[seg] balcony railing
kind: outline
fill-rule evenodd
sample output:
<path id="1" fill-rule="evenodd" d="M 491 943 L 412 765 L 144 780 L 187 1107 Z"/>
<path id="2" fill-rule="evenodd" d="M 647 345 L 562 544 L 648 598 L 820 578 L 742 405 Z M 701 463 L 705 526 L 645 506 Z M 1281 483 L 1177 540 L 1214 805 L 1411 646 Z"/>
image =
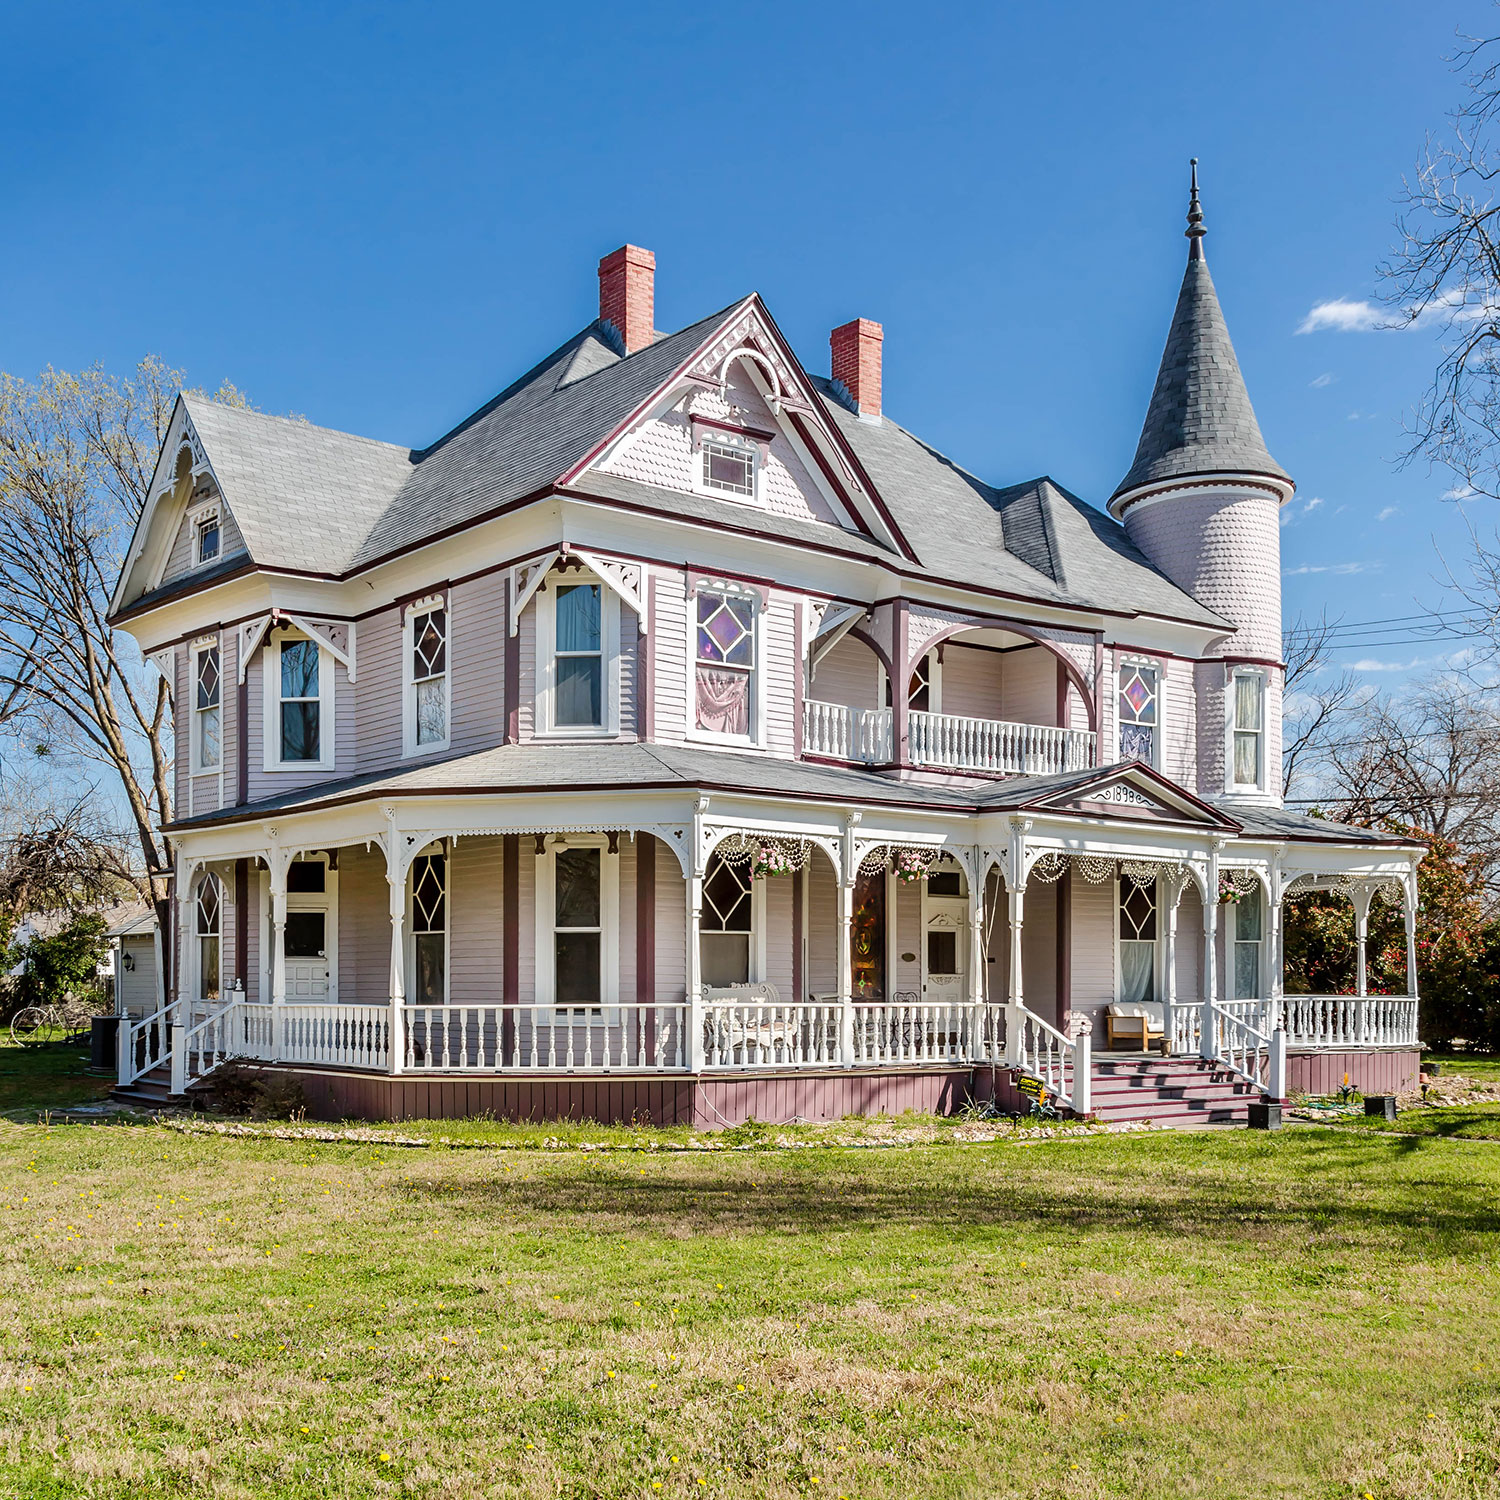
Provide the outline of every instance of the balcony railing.
<path id="1" fill-rule="evenodd" d="M 913 765 L 997 774 L 1043 775 L 1088 768 L 1094 763 L 1094 732 L 1023 723 L 914 711 L 908 715 L 908 747 Z M 894 759 L 892 711 L 888 709 L 864 710 L 816 700 L 804 701 L 804 750 L 806 754 L 867 764 L 887 763 Z"/>

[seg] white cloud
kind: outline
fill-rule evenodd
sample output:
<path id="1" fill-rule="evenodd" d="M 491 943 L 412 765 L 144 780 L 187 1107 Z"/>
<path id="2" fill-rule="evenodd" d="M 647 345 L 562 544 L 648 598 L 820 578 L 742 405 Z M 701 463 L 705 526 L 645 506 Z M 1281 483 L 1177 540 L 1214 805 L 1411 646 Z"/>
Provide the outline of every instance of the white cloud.
<path id="1" fill-rule="evenodd" d="M 1304 508 L 1304 514 L 1309 513 L 1325 504 L 1325 500 L 1322 497 L 1314 496 L 1307 501 Z"/>
<path id="2" fill-rule="evenodd" d="M 1402 672 L 1439 663 L 1445 663 L 1450 659 L 1440 656 L 1428 658 L 1415 657 L 1408 661 L 1400 662 L 1375 659 L 1361 659 L 1350 664 L 1349 670 L 1360 672 Z"/>
<path id="3" fill-rule="evenodd" d="M 1316 565 L 1305 564 L 1295 568 L 1282 570 L 1285 577 L 1322 574 L 1345 575 L 1359 574 L 1379 568 L 1379 563 L 1348 562 L 1344 563 Z"/>
<path id="4" fill-rule="evenodd" d="M 1310 383 L 1311 388 L 1319 389 L 1324 388 L 1333 383 L 1336 378 L 1332 373 L 1324 372 L 1313 379 Z"/>
<path id="5" fill-rule="evenodd" d="M 1440 499 L 1447 501 L 1461 502 L 1475 496 L 1476 492 L 1471 486 L 1465 484 L 1449 489 L 1441 494 Z"/>
<path id="6" fill-rule="evenodd" d="M 1344 332 L 1373 331 L 1389 314 L 1368 301 L 1336 298 L 1328 301 L 1316 303 L 1296 329 L 1297 334 L 1308 334 L 1325 330 Z M 1324 376 L 1313 384 L 1327 383 Z"/>
<path id="7" fill-rule="evenodd" d="M 1391 505 L 1382 508 L 1377 514 L 1376 518 L 1377 522 L 1383 522 L 1389 519 L 1398 513 L 1398 507 Z"/>

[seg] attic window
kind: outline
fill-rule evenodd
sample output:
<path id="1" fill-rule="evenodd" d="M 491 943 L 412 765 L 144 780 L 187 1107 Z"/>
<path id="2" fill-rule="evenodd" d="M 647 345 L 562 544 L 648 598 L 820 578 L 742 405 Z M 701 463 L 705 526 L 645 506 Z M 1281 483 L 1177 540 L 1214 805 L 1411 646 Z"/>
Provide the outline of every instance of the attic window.
<path id="1" fill-rule="evenodd" d="M 702 446 L 703 483 L 710 488 L 748 497 L 754 496 L 755 462 L 755 450 L 717 437 L 705 441 Z"/>
<path id="2" fill-rule="evenodd" d="M 196 524 L 196 561 L 200 564 L 213 561 L 219 556 L 221 539 L 220 517 L 217 511 L 211 511 L 200 518 Z"/>

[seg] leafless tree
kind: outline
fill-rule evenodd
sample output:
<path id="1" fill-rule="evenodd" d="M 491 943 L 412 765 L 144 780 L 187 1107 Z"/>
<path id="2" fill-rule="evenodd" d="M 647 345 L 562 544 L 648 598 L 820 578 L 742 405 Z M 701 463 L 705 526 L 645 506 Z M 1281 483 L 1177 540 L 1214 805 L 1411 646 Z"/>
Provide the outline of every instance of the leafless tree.
<path id="1" fill-rule="evenodd" d="M 89 790 L 63 800 L 34 784 L 11 784 L 0 799 L 0 922 L 28 914 L 68 911 L 138 895 L 137 871 L 128 836 L 108 820 L 105 803 Z"/>
<path id="2" fill-rule="evenodd" d="M 1284 631 L 1282 652 L 1285 669 L 1283 701 L 1283 788 L 1286 796 L 1314 779 L 1332 741 L 1336 740 L 1359 699 L 1360 685 L 1354 674 L 1345 670 L 1329 672 L 1334 624 L 1322 613 L 1314 619 L 1300 616 Z"/>
<path id="3" fill-rule="evenodd" d="M 1399 699 L 1386 695 L 1371 698 L 1351 713 L 1344 733 L 1327 748 L 1324 774 L 1330 811 L 1345 820 L 1371 827 L 1395 821 L 1456 842 L 1465 853 L 1479 858 L 1490 891 L 1500 897 L 1500 713 L 1490 694 L 1479 692 L 1461 676 L 1448 673 L 1420 684 L 1410 694 Z"/>

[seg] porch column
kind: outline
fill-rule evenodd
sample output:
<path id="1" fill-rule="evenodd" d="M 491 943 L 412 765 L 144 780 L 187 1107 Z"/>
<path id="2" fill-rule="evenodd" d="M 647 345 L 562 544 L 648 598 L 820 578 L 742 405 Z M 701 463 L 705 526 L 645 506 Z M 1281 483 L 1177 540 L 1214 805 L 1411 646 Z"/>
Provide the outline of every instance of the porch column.
<path id="1" fill-rule="evenodd" d="M 1022 947 L 1025 885 L 1007 886 L 1009 944 L 1006 1025 L 1006 1065 L 1021 1066 L 1025 1061 L 1023 1031 L 1024 1009 Z"/>
<path id="2" fill-rule="evenodd" d="M 287 915 L 287 875 L 290 859 L 279 850 L 272 850 L 268 861 L 271 916 L 271 1044 L 272 1060 L 281 1060 L 283 1044 L 283 1013 L 286 997 L 285 948 L 285 930 Z"/>
<path id="3" fill-rule="evenodd" d="M 1203 991 L 1200 1007 L 1200 1056 L 1208 1061 L 1218 1056 L 1217 1026 L 1213 1007 L 1218 995 L 1217 946 L 1219 904 L 1219 849 L 1216 843 L 1210 850 L 1203 915 L 1204 939 Z"/>
<path id="4" fill-rule="evenodd" d="M 846 1067 L 854 1063 L 854 1022 L 852 1006 L 852 928 L 854 881 L 850 871 L 840 871 L 836 890 L 838 943 L 837 956 L 837 974 L 839 1013 L 839 1062 Z"/>
<path id="5" fill-rule="evenodd" d="M 981 1011 L 986 999 L 985 915 L 989 870 L 982 850 L 975 850 L 971 866 L 972 871 L 969 883 L 969 898 L 970 949 L 968 1002 L 972 1010 L 971 1035 L 977 1037 Z"/>
<path id="6" fill-rule="evenodd" d="M 1414 873 L 1406 884 L 1404 906 L 1407 963 L 1407 992 L 1412 998 L 1416 998 L 1418 993 L 1416 955 L 1416 882 Z"/>
<path id="7" fill-rule="evenodd" d="M 687 921 L 686 943 L 687 1057 L 689 1070 L 695 1074 L 702 1071 L 704 1060 L 704 1009 L 701 967 L 701 923 L 703 892 L 703 874 L 695 869 L 686 880 Z"/>
<path id="8" fill-rule="evenodd" d="M 1164 1007 L 1163 1011 L 1163 1031 L 1164 1047 L 1169 1055 L 1175 1053 L 1175 1015 L 1178 987 L 1177 940 L 1178 905 L 1183 888 L 1183 872 L 1168 874 L 1161 884 L 1166 893 L 1164 934 L 1166 946 Z"/>
<path id="9" fill-rule="evenodd" d="M 405 1065 L 405 954 L 404 921 L 406 899 L 406 880 L 388 865 L 387 871 L 391 936 L 389 971 L 388 1071 L 393 1075 L 401 1073 Z"/>
<path id="10" fill-rule="evenodd" d="M 192 900 L 195 866 L 184 858 L 179 858 L 176 882 L 176 922 L 175 1003 L 170 1019 L 169 1092 L 174 1095 L 184 1094 L 186 1086 L 186 1035 L 192 1023 L 193 1000 L 196 986 L 196 965 L 188 963 L 191 939 Z"/>
<path id="11" fill-rule="evenodd" d="M 1369 909 L 1374 887 L 1366 882 L 1357 882 L 1350 893 L 1355 919 L 1356 994 L 1355 1021 L 1355 1044 L 1363 1044 L 1368 1040 L 1367 1009 L 1368 984 L 1367 961 L 1368 924 Z"/>

